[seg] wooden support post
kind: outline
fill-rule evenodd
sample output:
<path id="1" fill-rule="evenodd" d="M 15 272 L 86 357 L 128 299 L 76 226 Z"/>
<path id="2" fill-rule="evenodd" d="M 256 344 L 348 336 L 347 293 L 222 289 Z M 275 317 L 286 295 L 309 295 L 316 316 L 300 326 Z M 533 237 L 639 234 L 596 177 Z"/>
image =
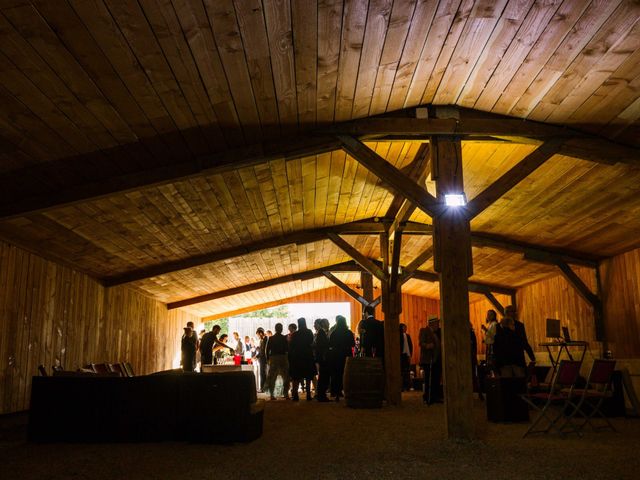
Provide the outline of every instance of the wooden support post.
<path id="1" fill-rule="evenodd" d="M 442 331 L 443 377 L 447 435 L 449 439 L 468 440 L 473 437 L 473 406 L 470 343 L 470 331 L 468 285 L 468 278 L 472 273 L 471 242 L 470 223 L 463 208 L 442 208 L 441 214 L 434 219 L 434 260 L 435 270 L 439 273 L 440 307 Z M 433 177 L 436 181 L 437 198 L 442 202 L 446 193 L 463 191 L 463 186 L 461 145 L 459 139 L 434 137 L 431 141 Z"/>
<path id="2" fill-rule="evenodd" d="M 604 353 L 609 349 L 608 342 L 608 338 L 606 330 L 606 322 L 604 304 L 604 300 L 602 294 L 602 287 L 600 271 L 600 266 L 595 267 L 596 285 L 596 296 L 600 299 L 598 312 L 595 319 L 596 323 L 595 325 L 596 329 L 596 339 L 602 342 L 602 356 L 604 359 Z"/>
<path id="3" fill-rule="evenodd" d="M 385 361 L 385 394 L 388 405 L 401 405 L 401 384 L 399 330 L 399 319 L 401 296 L 396 288 L 392 290 L 391 277 L 394 277 L 397 285 L 398 274 L 394 275 L 392 269 L 392 275 L 388 275 L 381 283 L 382 289 L 382 307 L 384 315 Z M 383 260 L 383 269 L 386 273 L 393 262 L 390 259 L 390 245 L 388 233 L 380 234 L 380 249 Z M 391 256 L 399 258 L 399 251 L 400 245 L 397 240 L 402 236 L 397 234 L 394 243 L 398 249 L 398 253 Z"/>
<path id="4" fill-rule="evenodd" d="M 368 272 L 361 272 L 361 285 L 363 292 L 363 297 L 369 302 L 373 302 L 373 276 Z"/>

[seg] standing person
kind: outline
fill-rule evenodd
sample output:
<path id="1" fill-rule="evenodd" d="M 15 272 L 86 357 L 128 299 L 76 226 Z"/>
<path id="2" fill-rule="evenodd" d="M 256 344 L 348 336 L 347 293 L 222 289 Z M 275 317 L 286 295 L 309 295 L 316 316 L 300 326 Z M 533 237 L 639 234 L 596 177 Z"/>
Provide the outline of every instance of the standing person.
<path id="1" fill-rule="evenodd" d="M 355 345 L 355 340 L 353 332 L 347 326 L 345 316 L 338 315 L 336 318 L 336 324 L 329 337 L 329 358 L 331 373 L 331 393 L 334 397 L 337 403 L 343 394 L 343 377 L 346 358 L 352 355 L 352 349 Z"/>
<path id="2" fill-rule="evenodd" d="M 243 362 L 244 349 L 244 345 L 240 336 L 238 332 L 233 332 L 234 341 L 236 342 L 234 349 L 234 364 L 239 365 Z"/>
<path id="3" fill-rule="evenodd" d="M 407 325 L 401 322 L 399 326 L 400 330 L 400 339 L 401 371 L 403 386 L 402 390 L 410 390 L 411 386 L 410 370 L 412 353 L 413 353 L 413 346 L 411 337 L 407 332 Z"/>
<path id="4" fill-rule="evenodd" d="M 481 387 L 478 374 L 477 344 L 477 338 L 472 324 L 470 322 L 470 330 L 471 352 L 471 359 L 472 375 L 473 389 L 478 391 L 478 395 L 480 400 L 484 400 L 484 398 Z"/>
<path id="5" fill-rule="evenodd" d="M 234 355 L 236 349 L 226 344 L 228 336 L 227 334 L 222 334 L 216 342 L 213 348 L 214 354 L 214 363 L 221 364 L 225 355 L 225 354 Z"/>
<path id="6" fill-rule="evenodd" d="M 501 377 L 525 377 L 525 366 L 526 368 L 524 353 L 525 347 L 523 339 L 516 330 L 515 326 L 515 322 L 511 317 L 505 316 L 501 321 L 495 337 L 494 350 L 496 367 L 499 372 Z"/>
<path id="7" fill-rule="evenodd" d="M 195 365 L 197 345 L 197 336 L 194 330 L 189 326 L 184 327 L 184 332 L 181 341 L 181 361 L 183 372 L 193 372 L 195 369 Z M 191 325 L 193 325 L 190 321 Z"/>
<path id="8" fill-rule="evenodd" d="M 486 360 L 489 371 L 493 371 L 495 369 L 493 352 L 495 336 L 498 328 L 497 317 L 495 310 L 490 309 L 487 312 L 485 323 L 486 322 L 487 326 L 481 326 L 485 332 L 485 336 L 484 341 L 486 348 Z"/>
<path id="9" fill-rule="evenodd" d="M 292 392 L 294 401 L 299 401 L 298 388 L 301 381 L 306 381 L 305 388 L 307 401 L 312 400 L 311 393 L 311 381 L 315 374 L 315 365 L 313 351 L 313 333 L 306 327 L 306 318 L 298 318 L 298 329 L 292 333 L 289 344 L 289 369 L 292 382 Z"/>
<path id="10" fill-rule="evenodd" d="M 210 332 L 205 333 L 202 338 L 200 345 L 201 357 L 201 372 L 202 370 L 202 366 L 207 365 L 213 364 L 213 348 L 217 341 L 217 336 L 220 330 L 220 325 L 214 325 Z"/>
<path id="11" fill-rule="evenodd" d="M 201 372 L 202 370 L 202 366 L 209 365 L 214 363 L 214 351 L 217 353 L 225 349 L 234 350 L 223 343 L 224 342 L 217 338 L 221 328 L 219 325 L 214 325 L 210 331 L 203 335 L 200 345 L 201 357 Z M 217 359 L 222 355 L 216 355 Z M 220 338 L 226 337 L 226 335 Z"/>
<path id="12" fill-rule="evenodd" d="M 437 318 L 433 318 L 428 321 L 428 325 L 422 328 L 419 333 L 420 353 L 420 365 L 424 372 L 423 401 L 429 405 L 433 403 L 442 401 L 442 396 L 440 384 L 442 371 L 441 351 L 439 321 Z"/>
<path id="13" fill-rule="evenodd" d="M 256 330 L 256 334 L 259 339 L 259 343 L 257 346 L 255 359 L 258 364 L 258 378 L 259 376 L 258 385 L 259 385 L 258 390 L 260 392 L 264 392 L 265 388 L 265 384 L 267 379 L 267 361 L 266 357 L 267 345 L 268 338 L 265 334 L 264 328 L 260 327 Z"/>
<path id="14" fill-rule="evenodd" d="M 318 373 L 318 379 L 316 387 L 316 399 L 320 402 L 328 402 L 327 394 L 327 390 L 329 386 L 329 381 L 330 377 L 328 361 L 329 341 L 327 335 L 327 333 L 323 327 L 323 319 L 316 319 L 314 322 L 314 329 L 316 333 L 314 337 L 313 347 L 315 360 Z"/>
<path id="15" fill-rule="evenodd" d="M 509 305 L 505 308 L 505 312 L 504 316 L 513 319 L 514 325 L 514 329 L 515 333 L 519 336 L 522 341 L 522 345 L 530 360 L 530 361 L 535 363 L 536 359 L 532 348 L 528 341 L 526 332 L 524 324 L 518 320 L 517 315 L 517 308 L 513 305 Z"/>
<path id="16" fill-rule="evenodd" d="M 267 357 L 269 368 L 268 388 L 270 393 L 270 399 L 275 401 L 275 386 L 278 375 L 282 376 L 283 384 L 283 390 L 285 399 L 289 399 L 289 368 L 287 355 L 288 349 L 288 345 L 287 338 L 282 334 L 283 326 L 280 322 L 275 325 L 276 333 L 270 338 L 267 344 Z"/>
<path id="17" fill-rule="evenodd" d="M 375 319 L 374 314 L 375 310 L 374 307 L 368 305 L 363 308 L 363 318 L 358 325 L 358 332 L 360 336 L 360 348 L 365 357 L 376 357 L 381 358 L 384 364 L 384 322 Z"/>

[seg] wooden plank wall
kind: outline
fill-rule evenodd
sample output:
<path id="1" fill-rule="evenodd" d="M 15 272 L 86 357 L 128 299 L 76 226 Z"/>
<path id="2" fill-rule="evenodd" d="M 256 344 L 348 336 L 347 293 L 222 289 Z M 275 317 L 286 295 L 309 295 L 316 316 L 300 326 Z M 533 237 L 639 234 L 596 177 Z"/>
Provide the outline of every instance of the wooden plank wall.
<path id="1" fill-rule="evenodd" d="M 130 361 L 137 373 L 146 373 L 172 367 L 183 326 L 188 319 L 199 320 L 181 311 L 167 311 L 163 304 L 124 287 L 106 289 L 88 276 L 46 260 L 4 242 L 0 242 L 0 358 L 0 414 L 28 409 L 32 374 L 37 374 L 37 365 L 44 364 L 49 371 L 52 364 L 59 363 L 71 370 L 87 363 Z"/>
<path id="2" fill-rule="evenodd" d="M 591 350 L 597 355 L 601 347 L 600 343 L 595 341 L 595 332 L 593 308 L 577 294 L 576 290 L 560 275 L 530 284 L 518 290 L 516 295 L 519 319 L 524 322 L 530 344 L 536 353 L 546 351 L 539 344 L 548 340 L 546 336 L 546 318 L 560 319 L 562 326 L 568 326 L 572 339 L 589 341 Z M 595 275 L 593 269 L 573 267 L 576 273 L 591 290 L 595 292 Z"/>
<path id="3" fill-rule="evenodd" d="M 616 358 L 640 358 L 640 249 L 636 249 L 612 258 L 602 263 L 601 268 L 601 276 L 603 287 L 603 298 L 605 311 L 606 331 L 609 342 L 609 348 Z"/>
<path id="4" fill-rule="evenodd" d="M 572 338 L 589 341 L 591 350 L 594 355 L 599 355 L 602 347 L 601 343 L 595 341 L 595 332 L 592 308 L 576 292 L 573 288 L 560 274 L 522 287 L 517 292 L 517 299 L 519 318 L 525 323 L 530 343 L 536 352 L 544 352 L 539 343 L 546 341 L 546 318 L 555 318 L 561 320 L 562 325 L 569 327 Z M 608 341 L 608 347 L 616 358 L 640 358 L 640 248 L 605 260 L 601 265 L 602 294 L 604 303 L 605 325 Z M 487 309 L 491 308 L 488 302 L 482 301 L 471 304 L 471 314 L 474 325 L 484 318 Z M 593 270 L 585 268 L 573 268 L 582 280 L 595 292 L 596 279 Z"/>

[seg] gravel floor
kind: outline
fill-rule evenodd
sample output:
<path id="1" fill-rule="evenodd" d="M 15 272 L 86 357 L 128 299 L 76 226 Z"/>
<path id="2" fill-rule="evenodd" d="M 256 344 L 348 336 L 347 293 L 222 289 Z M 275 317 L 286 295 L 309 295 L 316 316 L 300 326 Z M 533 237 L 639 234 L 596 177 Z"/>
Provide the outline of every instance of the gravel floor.
<path id="1" fill-rule="evenodd" d="M 640 420 L 618 419 L 614 422 L 620 433 L 594 433 L 587 431 L 582 438 L 559 438 L 553 435 L 521 439 L 527 424 L 491 424 L 486 422 L 484 406 L 479 400 L 475 405 L 478 441 L 462 444 L 444 441 L 443 405 L 428 407 L 421 404 L 419 393 L 405 393 L 403 407 L 377 410 L 351 410 L 342 404 L 307 402 L 292 403 L 281 400 L 267 403 L 263 437 L 251 443 L 226 446 L 173 443 L 101 445 L 38 445 L 25 443 L 25 415 L 0 417 L 0 479 L 86 479 L 97 480 L 110 478 L 145 479 L 222 478 L 237 479 L 381 479 L 416 478 L 523 479 L 536 478 L 605 479 L 640 479 Z"/>

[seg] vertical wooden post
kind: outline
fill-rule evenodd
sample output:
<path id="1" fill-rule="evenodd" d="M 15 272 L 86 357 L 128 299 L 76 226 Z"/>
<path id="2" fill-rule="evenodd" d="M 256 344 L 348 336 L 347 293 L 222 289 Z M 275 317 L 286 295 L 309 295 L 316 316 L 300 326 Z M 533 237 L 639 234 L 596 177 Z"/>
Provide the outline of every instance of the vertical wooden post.
<path id="1" fill-rule="evenodd" d="M 396 286 L 392 286 L 391 281 L 392 275 L 381 281 L 382 287 L 382 307 L 384 315 L 385 365 L 385 396 L 388 404 L 397 406 L 401 404 L 401 381 L 399 331 L 399 314 L 401 310 L 401 297 L 398 286 L 398 276 L 396 271 Z M 380 247 L 383 260 L 383 270 L 388 273 L 390 264 L 390 245 L 388 233 L 380 234 Z M 394 242 L 399 252 L 393 256 L 399 257 L 400 238 L 396 236 Z M 396 269 L 398 263 L 396 259 Z"/>
<path id="2" fill-rule="evenodd" d="M 595 328 L 596 340 L 601 341 L 602 343 L 602 356 L 604 359 L 604 353 L 609 349 L 608 344 L 608 339 L 606 331 L 606 323 L 604 303 L 603 293 L 600 270 L 600 264 L 595 268 L 596 286 L 596 295 L 599 301 L 594 306 L 594 312 Z"/>
<path id="3" fill-rule="evenodd" d="M 449 439 L 468 440 L 473 437 L 473 413 L 468 286 L 468 278 L 472 273 L 470 224 L 463 207 L 443 207 L 442 211 L 434 220 L 434 266 L 439 275 L 441 324 L 442 330 L 443 377 L 445 401 L 447 435 Z M 433 177 L 436 181 L 437 198 L 444 203 L 444 194 L 449 193 L 459 193 L 463 191 L 462 159 L 460 140 L 452 138 L 432 137 L 431 146 Z"/>
<path id="4" fill-rule="evenodd" d="M 371 273 L 362 271 L 361 274 L 361 285 L 363 292 L 363 296 L 368 302 L 372 302 L 374 297 L 373 292 L 373 277 Z"/>

